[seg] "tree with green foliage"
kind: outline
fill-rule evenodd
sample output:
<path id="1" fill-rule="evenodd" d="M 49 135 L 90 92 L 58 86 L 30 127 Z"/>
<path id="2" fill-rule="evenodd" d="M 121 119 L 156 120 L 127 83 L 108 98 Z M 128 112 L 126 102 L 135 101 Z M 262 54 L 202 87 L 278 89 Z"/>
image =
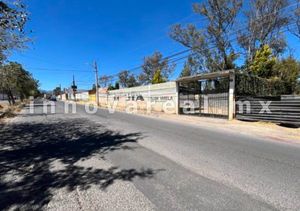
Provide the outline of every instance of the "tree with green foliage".
<path id="1" fill-rule="evenodd" d="M 272 50 L 268 45 L 264 45 L 262 48 L 257 51 L 252 62 L 249 67 L 250 71 L 253 75 L 257 76 L 263 79 L 267 79 L 269 83 L 278 88 L 278 92 L 282 91 L 283 93 L 288 94 L 298 93 L 300 90 L 298 90 L 299 85 L 300 73 L 300 63 L 296 59 L 291 56 L 287 58 L 278 59 L 273 55 Z M 259 86 L 262 84 L 258 84 Z M 281 84 L 277 87 L 277 85 Z"/>
<path id="2" fill-rule="evenodd" d="M 60 87 L 56 87 L 53 91 L 53 94 L 56 96 L 60 95 L 62 92 L 61 88 Z"/>
<path id="3" fill-rule="evenodd" d="M 186 62 L 183 68 L 183 69 L 180 74 L 180 78 L 187 77 L 192 75 L 190 66 L 186 63 L 188 62 Z"/>
<path id="4" fill-rule="evenodd" d="M 232 69 L 236 66 L 234 63 L 237 58 L 237 55 L 234 50 L 229 35 L 235 28 L 236 18 L 242 6 L 242 0 L 208 0 L 204 3 L 197 3 L 193 5 L 194 12 L 199 15 L 207 19 L 208 23 L 204 29 L 198 29 L 194 24 L 190 24 L 183 28 L 180 24 L 173 26 L 171 33 L 171 38 L 192 50 L 192 55 L 198 55 L 198 58 L 202 58 L 198 61 L 201 66 L 202 72 L 211 72 Z"/>
<path id="5" fill-rule="evenodd" d="M 300 95 L 300 82 L 298 79 L 298 82 L 295 88 L 295 93 L 296 95 Z"/>
<path id="6" fill-rule="evenodd" d="M 108 87 L 109 92 L 110 91 L 115 90 L 115 87 L 114 86 L 110 84 Z"/>
<path id="7" fill-rule="evenodd" d="M 7 95 L 11 104 L 15 104 L 15 96 L 19 96 L 22 101 L 30 96 L 35 96 L 39 93 L 38 88 L 38 81 L 34 79 L 30 73 L 24 69 L 23 69 L 22 65 L 15 62 L 10 62 L 9 64 L 3 65 L 0 68 L 0 74 L 2 79 L 0 82 L 0 90 L 3 90 Z"/>
<path id="8" fill-rule="evenodd" d="M 92 90 L 96 90 L 96 84 L 93 84 L 92 86 Z M 98 88 L 100 88 L 100 85 L 98 83 Z"/>
<path id="9" fill-rule="evenodd" d="M 300 70 L 300 64 L 297 60 L 290 56 L 290 57 L 283 59 L 277 62 L 274 67 L 274 71 L 277 77 L 283 81 L 284 81 L 286 85 L 286 89 L 292 94 L 292 93 L 296 93 L 300 92 L 299 88 Z"/>
<path id="10" fill-rule="evenodd" d="M 133 74 L 131 75 L 130 75 L 127 81 L 127 86 L 128 88 L 133 87 L 139 86 L 140 85 L 135 76 Z"/>
<path id="11" fill-rule="evenodd" d="M 195 75 L 200 72 L 199 69 L 200 66 L 198 65 L 198 61 L 196 57 L 191 56 L 190 55 L 184 65 L 183 69 L 180 74 L 180 77 L 185 77 Z"/>
<path id="12" fill-rule="evenodd" d="M 129 71 L 125 70 L 123 71 L 121 71 L 118 76 L 119 78 L 119 82 L 121 87 L 126 88 L 134 87 L 139 85 L 133 73 L 132 75 Z"/>
<path id="13" fill-rule="evenodd" d="M 114 86 L 110 84 L 108 87 L 108 90 L 116 90 L 120 89 L 120 87 L 119 82 L 116 82 Z"/>
<path id="14" fill-rule="evenodd" d="M 274 65 L 275 65 L 277 60 L 275 56 L 273 54 L 272 50 L 268 45 L 264 45 L 261 49 L 257 50 L 253 60 L 250 66 L 250 72 L 253 74 L 263 78 L 270 78 L 274 76 Z"/>
<path id="15" fill-rule="evenodd" d="M 164 59 L 162 54 L 160 52 L 156 52 L 151 56 L 147 57 L 144 59 L 144 63 L 142 66 L 142 72 L 139 76 L 140 85 L 141 84 L 150 84 L 154 81 L 161 80 L 163 78 L 164 82 L 168 80 L 170 75 L 174 70 L 175 66 L 174 64 L 169 64 L 169 60 L 168 59 Z M 157 78 L 154 80 L 154 79 L 155 74 Z"/>
<path id="16" fill-rule="evenodd" d="M 25 35 L 24 27 L 26 22 L 28 18 L 28 14 L 24 5 L 19 1 L 12 1 L 6 0 L 4 1 L 0 1 L 0 64 L 2 64 L 6 58 L 8 53 L 12 50 L 24 48 L 24 44 L 29 40 Z"/>
<path id="17" fill-rule="evenodd" d="M 116 90 L 120 89 L 120 85 L 119 82 L 116 82 L 114 87 L 115 87 Z"/>
<path id="18" fill-rule="evenodd" d="M 157 84 L 166 82 L 166 81 L 162 75 L 161 72 L 162 71 L 158 69 L 155 73 L 152 80 L 152 84 Z"/>

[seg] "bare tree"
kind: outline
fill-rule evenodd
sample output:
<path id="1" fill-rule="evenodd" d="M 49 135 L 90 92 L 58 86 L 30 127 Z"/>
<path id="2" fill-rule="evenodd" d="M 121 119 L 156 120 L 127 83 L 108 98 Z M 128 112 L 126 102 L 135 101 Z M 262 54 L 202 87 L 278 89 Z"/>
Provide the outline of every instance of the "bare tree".
<path id="1" fill-rule="evenodd" d="M 113 77 L 112 76 L 104 75 L 99 78 L 99 82 L 100 86 L 105 88 L 106 86 L 107 88 L 110 83 Z"/>
<path id="2" fill-rule="evenodd" d="M 295 23 L 294 28 L 293 26 L 289 27 L 289 31 L 293 34 L 300 39 L 300 0 L 297 0 L 297 4 L 295 5 L 297 5 L 293 15 L 291 19 L 291 22 Z"/>
<path id="3" fill-rule="evenodd" d="M 198 54 L 202 58 L 201 65 L 204 71 L 214 71 L 230 69 L 234 68 L 234 62 L 237 57 L 235 53 L 229 36 L 233 29 L 236 18 L 242 6 L 242 0 L 207 0 L 207 3 L 197 3 L 193 5 L 194 11 L 196 13 L 207 19 L 207 26 L 203 30 L 197 29 L 196 25 L 190 24 L 184 29 L 180 24 L 173 26 L 171 33 L 171 37 L 185 46 L 191 48 L 194 54 Z"/>
<path id="4" fill-rule="evenodd" d="M 239 43 L 243 49 L 247 52 L 247 58 L 248 62 L 251 62 L 255 55 L 255 52 L 263 46 L 268 45 L 273 49 L 274 53 L 279 54 L 283 52 L 286 47 L 286 42 L 284 38 L 281 33 L 282 28 L 285 27 L 289 23 L 289 19 L 283 10 L 288 4 L 288 0 L 251 0 L 250 5 L 250 9 L 247 11 L 245 13 L 247 20 L 247 29 L 239 31 L 238 39 Z"/>

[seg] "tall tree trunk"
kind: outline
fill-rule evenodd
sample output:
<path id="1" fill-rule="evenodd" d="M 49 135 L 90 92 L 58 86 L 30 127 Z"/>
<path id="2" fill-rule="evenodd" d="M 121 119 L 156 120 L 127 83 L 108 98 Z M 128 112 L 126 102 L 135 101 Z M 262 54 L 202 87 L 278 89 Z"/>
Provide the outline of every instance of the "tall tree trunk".
<path id="1" fill-rule="evenodd" d="M 7 97 L 8 99 L 9 105 L 12 105 L 11 99 L 9 95 L 7 93 Z"/>
<path id="2" fill-rule="evenodd" d="M 11 100 L 11 102 L 14 106 L 15 104 L 15 100 L 11 90 L 9 88 L 8 93 L 8 95 Z"/>

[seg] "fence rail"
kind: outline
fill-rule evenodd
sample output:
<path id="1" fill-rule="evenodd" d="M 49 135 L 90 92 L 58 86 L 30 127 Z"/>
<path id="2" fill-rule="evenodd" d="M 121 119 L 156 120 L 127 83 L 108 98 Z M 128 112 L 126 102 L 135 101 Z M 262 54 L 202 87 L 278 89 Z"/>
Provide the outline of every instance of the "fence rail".
<path id="1" fill-rule="evenodd" d="M 293 125 L 300 126 L 300 99 L 283 99 L 273 98 L 242 97 L 238 97 L 236 101 L 236 118 L 240 120 L 259 121 L 264 121 L 278 123 L 289 124 Z"/>

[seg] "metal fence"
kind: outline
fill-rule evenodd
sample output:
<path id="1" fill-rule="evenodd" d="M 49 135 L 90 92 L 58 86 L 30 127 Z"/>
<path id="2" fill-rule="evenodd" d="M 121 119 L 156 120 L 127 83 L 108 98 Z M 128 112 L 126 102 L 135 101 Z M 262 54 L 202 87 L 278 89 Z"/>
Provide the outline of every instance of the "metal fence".
<path id="1" fill-rule="evenodd" d="M 224 117 L 228 116 L 229 111 L 228 108 L 229 110 L 228 104 L 229 106 L 229 94 L 227 93 L 220 93 L 216 94 L 213 94 L 201 95 L 201 100 L 200 98 L 201 105 L 201 109 L 200 113 L 203 115 L 214 116 L 224 116 Z"/>
<path id="2" fill-rule="evenodd" d="M 240 120 L 259 121 L 265 121 L 269 122 L 278 123 L 288 124 L 300 126 L 300 98 L 294 97 L 281 98 L 279 97 L 238 97 L 236 101 L 236 118 Z"/>
<path id="3" fill-rule="evenodd" d="M 185 114 L 194 115 L 198 115 L 216 117 L 227 117 L 229 112 L 228 107 L 229 98 L 229 94 L 227 93 L 205 94 L 196 94 L 180 93 L 179 97 L 180 99 L 179 107 L 180 109 L 180 113 Z"/>

